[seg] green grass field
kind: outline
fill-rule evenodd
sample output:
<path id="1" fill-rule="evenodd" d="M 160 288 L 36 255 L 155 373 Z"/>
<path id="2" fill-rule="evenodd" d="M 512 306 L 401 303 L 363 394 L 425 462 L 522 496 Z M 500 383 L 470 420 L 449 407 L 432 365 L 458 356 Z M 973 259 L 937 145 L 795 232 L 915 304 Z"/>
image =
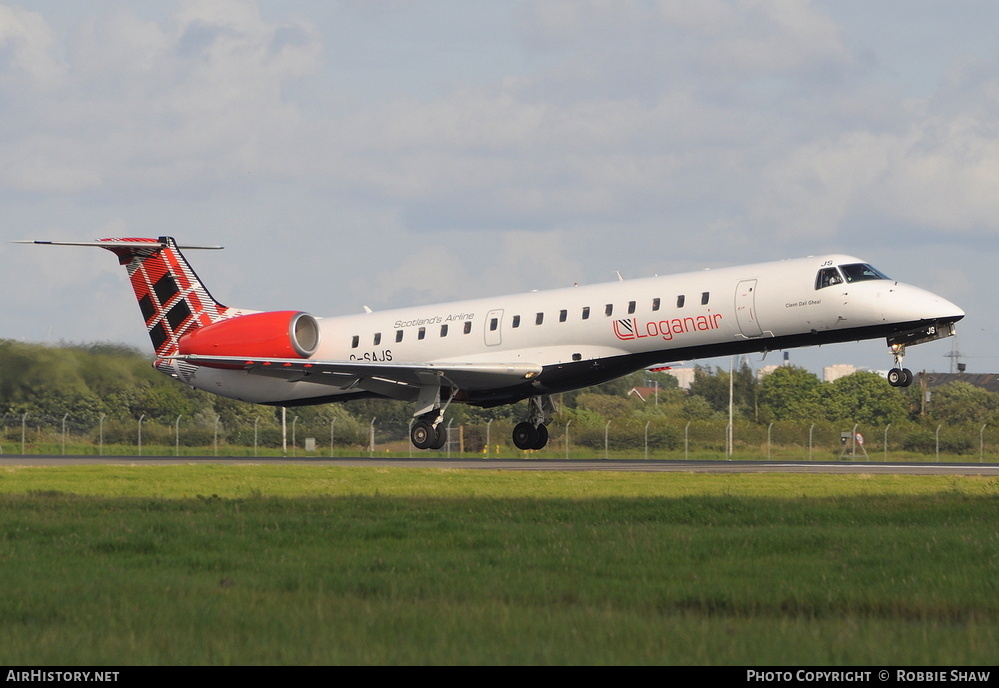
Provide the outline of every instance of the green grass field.
<path id="1" fill-rule="evenodd" d="M 0 469 L 0 664 L 598 664 L 839 665 L 994 664 L 999 656 L 999 480 L 969 477 L 523 472 L 209 464 L 205 465 L 12 467 Z"/>

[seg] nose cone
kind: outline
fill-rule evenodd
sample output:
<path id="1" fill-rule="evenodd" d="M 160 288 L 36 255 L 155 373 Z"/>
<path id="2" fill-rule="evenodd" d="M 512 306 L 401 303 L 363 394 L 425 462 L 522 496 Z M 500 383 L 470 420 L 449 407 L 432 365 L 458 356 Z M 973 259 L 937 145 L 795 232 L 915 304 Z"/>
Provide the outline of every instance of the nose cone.
<path id="1" fill-rule="evenodd" d="M 937 297 L 940 301 L 941 307 L 952 313 L 952 316 L 944 316 L 944 319 L 950 322 L 955 322 L 961 319 L 965 316 L 965 312 L 961 308 L 941 297 Z"/>
<path id="2" fill-rule="evenodd" d="M 887 320 L 898 323 L 921 322 L 932 322 L 942 324 L 951 324 L 963 318 L 966 314 L 961 308 L 944 298 L 926 290 L 909 285 L 897 284 L 891 289 L 885 304 L 885 316 Z"/>

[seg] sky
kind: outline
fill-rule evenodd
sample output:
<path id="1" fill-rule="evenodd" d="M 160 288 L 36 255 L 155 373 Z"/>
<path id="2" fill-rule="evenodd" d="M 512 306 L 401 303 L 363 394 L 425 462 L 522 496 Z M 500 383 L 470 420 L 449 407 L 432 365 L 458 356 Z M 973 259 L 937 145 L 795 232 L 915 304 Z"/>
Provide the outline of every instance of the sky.
<path id="1" fill-rule="evenodd" d="M 893 278 L 931 290 L 965 308 L 958 338 L 909 348 L 905 364 L 914 370 L 950 371 L 957 350 L 970 372 L 996 372 L 999 240 L 999 4 L 988 0 L 941 2 L 914 0 L 475 1 L 363 0 L 43 0 L 0 2 L 0 338 L 53 343 L 117 342 L 150 348 L 123 269 L 105 251 L 13 245 L 18 239 L 85 240 L 111 236 L 175 236 L 181 244 L 224 244 L 226 250 L 190 252 L 187 257 L 215 298 L 228 305 L 260 310 L 295 309 L 323 316 L 606 281 L 834 252 L 859 256 Z M 841 362 L 884 371 L 892 364 L 883 340 L 792 350 L 790 361 L 813 370 Z M 773 355 L 749 357 L 754 367 L 779 361 Z M 727 367 L 728 359 L 701 362 Z"/>

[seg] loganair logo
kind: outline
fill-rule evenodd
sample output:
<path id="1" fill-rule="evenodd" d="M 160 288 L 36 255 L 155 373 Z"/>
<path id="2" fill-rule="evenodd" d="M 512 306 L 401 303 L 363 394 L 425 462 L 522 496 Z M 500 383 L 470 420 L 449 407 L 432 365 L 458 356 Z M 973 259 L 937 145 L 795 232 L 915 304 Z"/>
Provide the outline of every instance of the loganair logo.
<path id="1" fill-rule="evenodd" d="M 694 332 L 718 329 L 722 314 L 715 314 L 650 321 L 639 323 L 635 318 L 613 321 L 613 327 L 614 333 L 617 338 L 624 341 L 651 337 L 660 337 L 665 340 L 670 341 L 676 336 Z"/>

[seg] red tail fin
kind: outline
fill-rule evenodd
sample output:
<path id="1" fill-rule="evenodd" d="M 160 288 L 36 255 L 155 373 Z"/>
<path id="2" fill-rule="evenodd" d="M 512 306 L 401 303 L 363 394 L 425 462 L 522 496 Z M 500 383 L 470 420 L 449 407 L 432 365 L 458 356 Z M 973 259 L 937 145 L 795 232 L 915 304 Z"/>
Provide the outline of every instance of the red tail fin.
<path id="1" fill-rule="evenodd" d="M 160 237 L 159 239 L 137 238 L 99 240 L 95 244 L 116 254 L 121 264 L 126 266 L 131 283 L 155 351 L 158 356 L 168 356 L 177 353 L 179 339 L 186 333 L 229 317 L 230 309 L 214 300 L 190 266 L 172 237 Z"/>

